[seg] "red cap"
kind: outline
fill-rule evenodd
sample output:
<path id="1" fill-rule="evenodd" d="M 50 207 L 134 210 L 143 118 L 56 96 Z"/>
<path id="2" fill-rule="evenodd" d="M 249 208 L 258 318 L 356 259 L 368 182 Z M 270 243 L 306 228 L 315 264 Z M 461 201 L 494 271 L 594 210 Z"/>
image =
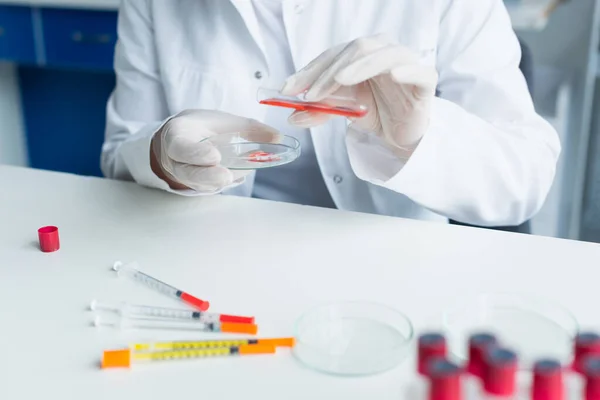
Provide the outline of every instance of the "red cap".
<path id="1" fill-rule="evenodd" d="M 584 373 L 583 368 L 584 367 L 583 362 L 585 358 L 589 355 L 600 355 L 600 335 L 590 332 L 585 332 L 577 335 L 575 339 L 573 369 L 577 372 Z"/>
<path id="2" fill-rule="evenodd" d="M 429 362 L 436 358 L 445 358 L 447 354 L 447 345 L 445 337 L 441 334 L 437 333 L 427 333 L 420 336 L 418 340 L 418 372 L 422 375 L 427 375 Z"/>
<path id="3" fill-rule="evenodd" d="M 428 400 L 460 400 L 462 397 L 461 376 L 463 371 L 460 367 L 444 359 L 437 359 L 430 362 L 429 367 L 429 381 L 430 383 Z"/>
<path id="4" fill-rule="evenodd" d="M 596 355 L 590 355 L 583 360 L 582 364 L 583 372 L 586 378 L 585 393 L 585 400 L 600 400 L 600 356 Z"/>
<path id="5" fill-rule="evenodd" d="M 486 393 L 501 396 L 510 396 L 515 394 L 516 390 L 516 375 L 518 362 L 516 354 L 511 351 L 501 348 L 492 348 L 487 353 L 485 357 L 484 389 Z"/>
<path id="6" fill-rule="evenodd" d="M 57 251 L 60 247 L 58 228 L 55 226 L 46 226 L 38 229 L 38 235 L 40 248 L 42 252 L 53 252 Z"/>
<path id="7" fill-rule="evenodd" d="M 469 357 L 467 367 L 467 372 L 479 378 L 483 378 L 485 367 L 484 357 L 486 353 L 492 346 L 496 346 L 498 342 L 494 335 L 487 333 L 478 333 L 470 336 L 469 341 Z"/>
<path id="8" fill-rule="evenodd" d="M 541 360 L 535 363 L 533 373 L 532 400 L 564 400 L 565 396 L 565 391 L 563 379 L 563 372 L 561 364 L 554 360 Z"/>

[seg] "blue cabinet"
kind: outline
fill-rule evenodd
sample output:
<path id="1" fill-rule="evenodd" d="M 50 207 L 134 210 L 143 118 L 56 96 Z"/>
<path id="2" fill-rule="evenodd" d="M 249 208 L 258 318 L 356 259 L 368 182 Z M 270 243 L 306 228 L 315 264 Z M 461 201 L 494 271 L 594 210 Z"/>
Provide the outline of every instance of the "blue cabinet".
<path id="1" fill-rule="evenodd" d="M 68 67 L 111 70 L 113 65 L 113 55 L 117 37 L 117 13 L 106 11 L 93 11 L 58 9 L 48 9 L 41 9 L 44 45 L 47 65 L 54 67 Z"/>
<path id="2" fill-rule="evenodd" d="M 0 60 L 27 64 L 31 64 L 35 62 L 36 58 L 34 36 L 34 30 L 32 20 L 32 14 L 29 7 L 11 6 L 0 6 Z"/>

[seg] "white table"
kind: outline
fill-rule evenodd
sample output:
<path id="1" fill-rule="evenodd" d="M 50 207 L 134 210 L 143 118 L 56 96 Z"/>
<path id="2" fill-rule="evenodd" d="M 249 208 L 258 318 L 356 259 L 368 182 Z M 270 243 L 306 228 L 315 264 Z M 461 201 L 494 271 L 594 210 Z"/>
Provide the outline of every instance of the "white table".
<path id="1" fill-rule="evenodd" d="M 572 310 L 584 326 L 600 328 L 597 308 L 600 249 L 598 245 L 284 204 L 224 196 L 185 198 L 140 187 L 134 184 L 10 167 L 0 167 L 0 336 L 0 399 L 155 399 L 192 397 L 206 399 L 401 399 L 401 383 L 408 378 L 413 363 L 409 360 L 391 372 L 368 378 L 335 378 L 306 369 L 284 350 L 276 355 L 140 366 L 127 370 L 102 371 L 97 367 L 103 349 L 118 348 L 133 340 L 191 338 L 174 332 L 123 331 L 91 327 L 92 315 L 86 308 L 92 298 L 113 302 L 127 301 L 168 306 L 178 305 L 139 285 L 117 279 L 109 269 L 114 260 L 138 260 L 145 271 L 211 301 L 213 311 L 256 315 L 262 336 L 292 335 L 294 321 L 311 306 L 330 301 L 363 299 L 387 304 L 408 313 L 418 329 L 437 321 L 444 307 L 464 294 L 500 290 L 526 291 L 555 299 Z M 37 249 L 37 228 L 50 224 L 59 226 L 62 245 L 58 253 L 44 254 Z"/>

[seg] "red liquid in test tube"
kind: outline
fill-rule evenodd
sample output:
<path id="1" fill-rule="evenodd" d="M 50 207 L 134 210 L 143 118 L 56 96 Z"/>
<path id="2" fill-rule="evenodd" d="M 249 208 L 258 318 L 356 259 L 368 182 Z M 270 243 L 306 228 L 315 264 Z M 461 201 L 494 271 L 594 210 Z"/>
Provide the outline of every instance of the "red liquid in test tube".
<path id="1" fill-rule="evenodd" d="M 363 108 L 357 109 L 353 109 L 348 107 L 328 105 L 328 104 L 316 102 L 308 102 L 289 100 L 274 98 L 260 100 L 259 104 L 296 109 L 298 111 L 305 111 L 322 113 L 358 118 L 365 116 L 367 112 L 367 110 Z"/>

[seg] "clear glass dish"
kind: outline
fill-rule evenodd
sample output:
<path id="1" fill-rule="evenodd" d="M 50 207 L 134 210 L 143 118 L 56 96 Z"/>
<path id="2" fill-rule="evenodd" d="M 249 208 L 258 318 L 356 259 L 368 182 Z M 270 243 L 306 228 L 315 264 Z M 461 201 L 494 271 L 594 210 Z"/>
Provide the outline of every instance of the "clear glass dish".
<path id="1" fill-rule="evenodd" d="M 414 335 L 412 323 L 407 316 L 387 306 L 372 303 L 358 302 L 345 302 L 320 306 L 309 311 L 300 318 L 296 325 L 294 355 L 305 365 L 318 371 L 338 375 L 370 375 L 386 371 L 398 365 L 408 354 Z"/>
<path id="2" fill-rule="evenodd" d="M 520 369 L 530 370 L 535 362 L 541 359 L 552 358 L 566 366 L 571 364 L 574 340 L 579 330 L 578 322 L 568 310 L 558 304 L 528 295 L 509 293 L 487 293 L 471 297 L 446 311 L 443 316 L 443 326 L 448 339 L 451 354 L 459 362 L 466 362 L 468 353 L 468 338 L 471 333 L 488 332 L 496 335 L 501 345 L 518 353 Z"/>
<path id="3" fill-rule="evenodd" d="M 206 143 L 215 146 L 219 151 L 221 155 L 221 160 L 220 165 L 233 170 L 252 170 L 279 166 L 290 163 L 298 158 L 301 152 L 300 142 L 293 137 L 280 134 L 273 135 L 254 132 L 233 132 L 235 133 L 221 134 L 212 136 L 201 141 L 201 143 Z"/>

